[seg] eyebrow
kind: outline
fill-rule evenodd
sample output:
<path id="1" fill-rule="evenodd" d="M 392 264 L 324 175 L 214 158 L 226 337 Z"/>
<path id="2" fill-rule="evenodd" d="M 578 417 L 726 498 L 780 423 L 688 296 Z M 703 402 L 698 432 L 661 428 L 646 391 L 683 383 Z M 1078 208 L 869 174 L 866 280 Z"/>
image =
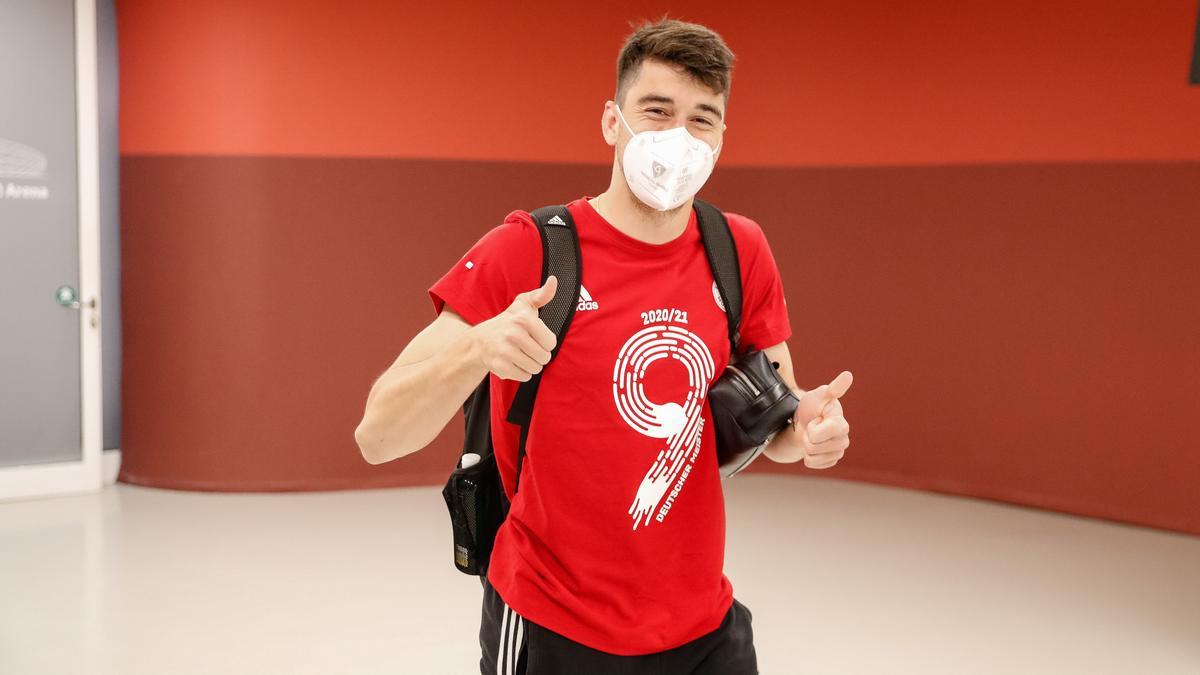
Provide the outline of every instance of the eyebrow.
<path id="1" fill-rule="evenodd" d="M 658 94 L 647 94 L 638 99 L 636 103 L 640 106 L 650 103 L 660 103 L 674 106 L 675 102 L 672 98 Z M 723 115 L 719 109 L 707 103 L 698 103 L 696 108 L 714 114 L 718 120 L 723 119 Z"/>

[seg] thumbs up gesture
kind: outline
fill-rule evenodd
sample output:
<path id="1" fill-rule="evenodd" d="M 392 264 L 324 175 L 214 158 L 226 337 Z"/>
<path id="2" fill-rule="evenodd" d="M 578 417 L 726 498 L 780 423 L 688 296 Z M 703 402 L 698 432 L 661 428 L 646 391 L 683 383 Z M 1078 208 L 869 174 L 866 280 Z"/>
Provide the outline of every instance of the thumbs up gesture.
<path id="1" fill-rule="evenodd" d="M 551 274 L 541 287 L 518 294 L 508 308 L 494 317 L 480 323 L 472 329 L 480 361 L 491 372 L 504 379 L 527 381 L 548 363 L 557 340 L 555 335 L 538 316 L 538 309 L 548 303 L 554 296 L 557 289 L 557 279 Z"/>
<path id="2" fill-rule="evenodd" d="M 799 437 L 792 441 L 803 448 L 805 466 L 814 469 L 824 469 L 832 467 L 842 458 L 849 443 L 849 425 L 844 416 L 840 399 L 850 387 L 853 377 L 850 371 L 843 371 L 831 382 L 808 391 L 801 397 L 792 421 L 792 433 Z"/>

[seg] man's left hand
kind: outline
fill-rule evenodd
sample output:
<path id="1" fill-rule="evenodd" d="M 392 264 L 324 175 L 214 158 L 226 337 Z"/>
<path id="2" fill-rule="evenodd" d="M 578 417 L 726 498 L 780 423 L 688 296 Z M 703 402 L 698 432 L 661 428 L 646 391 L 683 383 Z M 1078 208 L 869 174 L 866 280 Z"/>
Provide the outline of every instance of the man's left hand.
<path id="1" fill-rule="evenodd" d="M 835 465 L 843 456 L 849 444 L 849 427 L 839 400 L 850 387 L 853 377 L 850 371 L 843 371 L 830 383 L 808 391 L 801 397 L 791 426 L 782 433 L 793 436 L 787 440 L 790 445 L 802 447 L 804 453 L 803 460 L 806 467 L 813 469 L 826 469 Z"/>

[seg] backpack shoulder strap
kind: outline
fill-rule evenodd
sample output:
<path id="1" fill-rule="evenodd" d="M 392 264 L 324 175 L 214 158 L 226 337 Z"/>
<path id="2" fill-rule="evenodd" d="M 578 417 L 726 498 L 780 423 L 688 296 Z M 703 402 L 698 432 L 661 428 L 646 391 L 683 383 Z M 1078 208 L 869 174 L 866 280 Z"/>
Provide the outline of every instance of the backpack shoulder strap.
<path id="1" fill-rule="evenodd" d="M 541 280 L 543 284 L 550 274 L 557 277 L 557 287 L 554 297 L 539 310 L 539 317 L 556 336 L 557 342 L 551 353 L 551 361 L 561 348 L 576 309 L 582 277 L 582 265 L 577 234 L 571 213 L 564 205 L 540 207 L 531 214 L 538 228 L 542 244 L 542 261 Z M 506 416 L 507 421 L 521 427 L 514 491 L 519 484 L 520 473 L 525 453 L 525 445 L 534 402 L 542 375 L 538 372 L 528 381 L 520 384 Z"/>
<path id="2" fill-rule="evenodd" d="M 550 274 L 557 277 L 557 290 L 551 301 L 539 309 L 539 316 L 558 339 L 551 358 L 557 353 L 572 320 L 580 293 L 582 270 L 579 242 L 573 219 L 566 206 L 556 205 L 538 209 L 531 213 L 538 227 L 542 245 L 542 270 L 540 279 L 543 284 Z"/>
<path id="3" fill-rule="evenodd" d="M 734 240 L 726 219 L 720 209 L 699 199 L 694 199 L 693 204 L 711 270 L 726 311 L 730 342 L 735 353 L 740 346 L 740 335 L 739 330 L 742 312 L 742 295 L 740 265 Z"/>

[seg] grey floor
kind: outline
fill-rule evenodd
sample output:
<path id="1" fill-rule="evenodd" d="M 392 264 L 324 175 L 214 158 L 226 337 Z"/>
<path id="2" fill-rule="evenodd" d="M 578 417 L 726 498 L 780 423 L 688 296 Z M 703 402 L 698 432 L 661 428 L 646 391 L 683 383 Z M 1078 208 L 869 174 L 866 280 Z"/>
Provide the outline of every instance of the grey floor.
<path id="1" fill-rule="evenodd" d="M 174 492 L 117 484 L 96 495 L 0 503 L 0 673 L 10 675 L 107 673 L 112 675 L 374 673 L 467 674 L 476 672 L 480 584 L 450 566 L 448 518 L 437 488 L 261 495 Z M 1200 538 L 960 498 L 820 478 L 744 475 L 727 482 L 729 530 L 727 569 L 737 597 L 751 608 L 762 674 L 963 673 L 1200 674 Z"/>

